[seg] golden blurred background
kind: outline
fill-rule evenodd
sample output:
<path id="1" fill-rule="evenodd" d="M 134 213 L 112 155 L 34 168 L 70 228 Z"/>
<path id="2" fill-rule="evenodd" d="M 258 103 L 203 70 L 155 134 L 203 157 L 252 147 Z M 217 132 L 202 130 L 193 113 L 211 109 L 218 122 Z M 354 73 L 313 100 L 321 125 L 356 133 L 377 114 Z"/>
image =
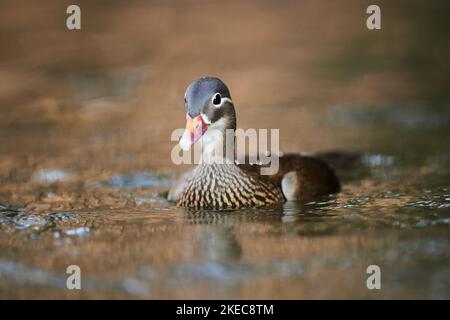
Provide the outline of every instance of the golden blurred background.
<path id="1" fill-rule="evenodd" d="M 41 2 L 4 0 L 0 5 L 0 132 L 1 172 L 8 175 L 13 169 L 46 166 L 74 167 L 97 170 L 153 167 L 171 169 L 170 151 L 174 144 L 170 139 L 171 130 L 184 126 L 183 96 L 185 88 L 192 80 L 204 75 L 219 76 L 229 85 L 236 106 L 239 128 L 280 128 L 281 146 L 284 151 L 314 151 L 344 148 L 357 150 L 353 133 L 324 125 L 331 107 L 369 106 L 374 108 L 393 103 L 406 104 L 412 101 L 448 98 L 449 78 L 449 1 L 378 1 L 382 15 L 382 29 L 373 31 L 366 29 L 366 8 L 372 1 L 180 1 L 76 1 L 81 9 L 82 30 L 69 31 L 66 27 L 66 9 L 73 1 L 49 1 Z"/>

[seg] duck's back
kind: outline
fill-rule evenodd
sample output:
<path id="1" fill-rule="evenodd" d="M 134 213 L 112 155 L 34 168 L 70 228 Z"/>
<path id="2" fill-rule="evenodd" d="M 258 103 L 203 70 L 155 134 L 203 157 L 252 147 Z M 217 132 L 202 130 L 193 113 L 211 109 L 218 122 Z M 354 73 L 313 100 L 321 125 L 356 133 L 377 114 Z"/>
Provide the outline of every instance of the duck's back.
<path id="1" fill-rule="evenodd" d="M 264 176 L 272 183 L 277 186 L 281 187 L 284 196 L 287 200 L 302 201 L 311 201 L 323 195 L 332 194 L 340 191 L 340 182 L 334 172 L 327 163 L 318 158 L 303 156 L 296 154 L 287 154 L 279 158 L 279 168 L 276 174 L 268 176 Z M 260 175 L 262 166 L 243 164 L 240 166 L 243 171 L 251 173 L 255 175 Z"/>

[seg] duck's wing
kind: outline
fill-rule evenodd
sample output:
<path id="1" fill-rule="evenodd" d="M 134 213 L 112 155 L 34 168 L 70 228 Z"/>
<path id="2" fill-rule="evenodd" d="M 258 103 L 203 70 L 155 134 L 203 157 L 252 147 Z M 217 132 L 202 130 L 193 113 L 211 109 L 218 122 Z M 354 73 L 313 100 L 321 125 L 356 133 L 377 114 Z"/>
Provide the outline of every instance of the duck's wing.
<path id="1" fill-rule="evenodd" d="M 322 195 L 335 193 L 340 190 L 340 183 L 332 168 L 324 161 L 319 158 L 303 156 L 299 154 L 287 154 L 278 158 L 279 162 L 279 169 L 274 175 L 261 175 L 261 167 L 270 167 L 270 164 L 262 165 L 251 165 L 247 163 L 238 165 L 241 169 L 254 175 L 258 175 L 263 179 L 268 179 L 276 185 L 281 187 L 287 200 L 307 200 Z"/>
<path id="2" fill-rule="evenodd" d="M 350 152 L 332 151 L 328 152 L 319 153 L 309 156 L 303 155 L 296 153 L 289 153 L 279 157 L 279 169 L 277 173 L 267 177 L 272 181 L 278 184 L 280 183 L 284 175 L 290 171 L 294 171 L 304 167 L 308 167 L 317 162 L 316 166 L 324 166 L 319 163 L 324 163 L 333 170 L 349 170 L 357 166 L 361 158 L 361 154 Z M 245 163 L 239 165 L 240 168 L 248 172 L 260 175 L 260 171 L 262 167 L 269 167 L 271 163 L 264 165 L 250 165 L 248 154 L 245 159 Z"/>

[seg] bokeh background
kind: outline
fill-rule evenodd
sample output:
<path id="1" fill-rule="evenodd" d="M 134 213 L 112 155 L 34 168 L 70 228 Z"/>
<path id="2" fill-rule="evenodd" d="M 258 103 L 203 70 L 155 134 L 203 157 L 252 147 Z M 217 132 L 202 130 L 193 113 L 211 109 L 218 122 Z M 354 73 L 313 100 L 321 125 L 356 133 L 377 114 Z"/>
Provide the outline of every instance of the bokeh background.
<path id="1" fill-rule="evenodd" d="M 31 1 L 5 1 L 1 5 L 0 34 L 0 118 L 2 166 L 2 174 L 21 164 L 27 167 L 54 165 L 87 169 L 96 166 L 95 170 L 129 167 L 171 166 L 170 151 L 174 144 L 169 139 L 172 129 L 184 127 L 183 98 L 185 87 L 193 80 L 204 75 L 218 76 L 227 83 L 235 100 L 238 116 L 238 126 L 244 128 L 281 128 L 282 148 L 287 151 L 314 151 L 347 148 L 362 148 L 347 128 L 332 128 L 324 122 L 335 115 L 326 114 L 332 108 L 367 106 L 375 109 L 388 105 L 401 104 L 405 111 L 423 101 L 432 102 L 432 107 L 447 102 L 449 89 L 449 5 L 447 1 L 379 1 L 382 11 L 382 31 L 371 31 L 366 28 L 366 9 L 371 1 L 244 1 L 78 1 L 82 12 L 82 31 L 70 31 L 65 28 L 66 8 L 71 1 L 47 1 L 38 5 Z"/>
<path id="2" fill-rule="evenodd" d="M 169 1 L 65 0 L 30 1 L 1 0 L 0 5 L 0 298 L 360 298 L 450 298 L 449 173 L 450 2 L 445 0 L 346 1 L 257 1 L 173 0 Z M 185 126 L 183 99 L 185 87 L 196 78 L 206 75 L 220 77 L 229 86 L 237 112 L 239 128 L 280 128 L 281 149 L 286 152 L 320 152 L 336 150 L 361 154 L 361 168 L 339 173 L 344 183 L 342 194 L 305 207 L 289 204 L 280 209 L 222 215 L 191 215 L 166 203 L 163 196 L 176 173 L 186 169 L 172 164 L 169 154 L 175 143 L 169 140 L 173 130 Z M 365 286 L 365 268 L 374 262 L 382 266 L 385 291 L 371 293 Z M 85 276 L 81 292 L 65 290 L 65 268 L 70 262 L 80 265 Z M 66 30 L 66 6 L 76 3 L 81 7 L 82 31 Z M 366 29 L 366 8 L 373 3 L 381 7 L 382 30 Z"/>

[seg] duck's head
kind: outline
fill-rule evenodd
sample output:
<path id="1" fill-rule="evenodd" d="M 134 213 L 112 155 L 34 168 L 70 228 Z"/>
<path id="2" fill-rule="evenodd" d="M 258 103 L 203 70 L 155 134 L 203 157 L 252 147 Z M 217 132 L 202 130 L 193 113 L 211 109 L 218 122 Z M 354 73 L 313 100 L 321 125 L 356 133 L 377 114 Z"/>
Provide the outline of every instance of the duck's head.
<path id="1" fill-rule="evenodd" d="M 227 129 L 236 129 L 236 117 L 233 103 L 228 88 L 220 79 L 213 77 L 203 77 L 192 82 L 187 88 L 185 95 L 186 118 L 187 122 L 185 131 L 180 141 L 180 145 L 183 150 L 189 150 L 191 146 L 203 137 L 207 140 L 214 140 L 212 137 L 223 135 Z M 211 139 L 206 139 L 210 136 Z"/>

